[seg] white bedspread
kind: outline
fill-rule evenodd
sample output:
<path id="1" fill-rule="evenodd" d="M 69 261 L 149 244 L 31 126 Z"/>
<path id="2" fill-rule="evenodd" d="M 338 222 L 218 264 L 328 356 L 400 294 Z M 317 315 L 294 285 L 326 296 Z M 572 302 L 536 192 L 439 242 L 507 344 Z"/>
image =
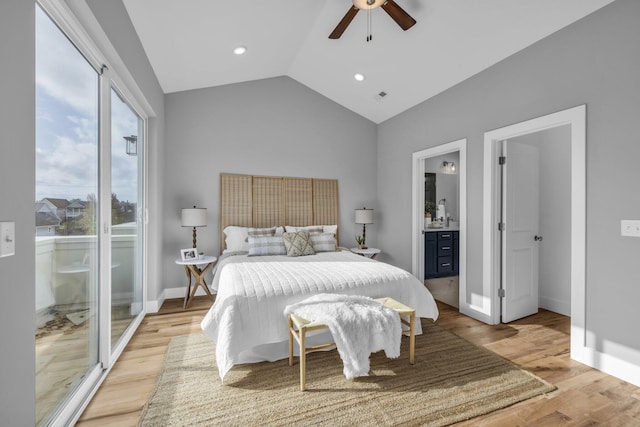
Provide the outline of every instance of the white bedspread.
<path id="1" fill-rule="evenodd" d="M 216 362 L 222 379 L 234 364 L 256 362 L 262 360 L 273 361 L 288 357 L 288 350 L 286 343 L 288 339 L 287 323 L 283 313 L 285 307 L 318 293 L 334 293 L 367 296 L 373 298 L 390 297 L 416 310 L 416 316 L 437 319 L 438 309 L 432 296 L 420 281 L 409 273 L 396 267 L 347 252 L 323 252 L 315 255 L 302 257 L 270 256 L 248 257 L 244 255 L 226 257 L 219 261 L 212 285 L 218 291 L 215 302 L 201 323 L 202 330 L 216 343 Z M 421 333 L 420 322 L 416 323 L 416 333 Z"/>

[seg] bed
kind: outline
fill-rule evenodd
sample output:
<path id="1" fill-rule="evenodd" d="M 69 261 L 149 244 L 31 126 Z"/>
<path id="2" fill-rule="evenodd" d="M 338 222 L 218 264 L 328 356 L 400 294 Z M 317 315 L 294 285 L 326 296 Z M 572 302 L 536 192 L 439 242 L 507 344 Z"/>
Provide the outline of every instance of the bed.
<path id="1" fill-rule="evenodd" d="M 279 203 L 266 202 L 270 206 L 278 205 L 285 212 L 278 222 L 256 219 L 255 210 L 273 215 L 274 209 L 264 209 L 266 198 L 257 203 L 252 199 L 262 192 L 254 187 L 254 177 L 221 174 L 221 246 L 224 250 L 215 268 L 211 287 L 217 291 L 216 301 L 201 322 L 202 331 L 216 343 L 216 360 L 221 380 L 235 364 L 279 360 L 288 357 L 288 330 L 283 308 L 319 293 L 336 293 L 367 296 L 372 298 L 391 297 L 415 309 L 418 317 L 437 319 L 438 309 L 432 296 L 420 281 L 405 270 L 337 248 L 337 184 L 322 182 L 319 187 L 311 179 L 308 185 L 297 186 L 303 191 L 291 200 L 310 203 L 310 214 L 305 214 L 301 220 L 294 220 L 286 213 L 300 210 L 281 202 L 288 199 L 280 197 L 286 190 L 285 178 L 280 178 L 281 191 L 277 190 L 278 178 L 270 178 L 267 182 Z M 281 242 L 293 238 L 313 239 L 313 255 L 289 256 L 289 244 L 282 253 Z M 335 194 L 323 194 L 321 203 L 314 203 L 313 188 L 335 188 Z M 287 219 L 295 224 L 285 227 L 268 225 L 281 223 Z M 240 217 L 251 218 L 251 225 L 241 221 Z M 305 188 L 311 189 L 311 197 L 304 197 Z M 323 210 L 323 214 L 316 216 L 315 207 Z M 324 337 L 318 336 L 311 338 L 320 342 Z M 302 226 L 306 224 L 331 224 L 327 225 Z M 416 333 L 422 332 L 418 321 Z M 266 181 L 258 180 L 258 187 Z M 253 212 L 246 214 L 247 207 Z"/>

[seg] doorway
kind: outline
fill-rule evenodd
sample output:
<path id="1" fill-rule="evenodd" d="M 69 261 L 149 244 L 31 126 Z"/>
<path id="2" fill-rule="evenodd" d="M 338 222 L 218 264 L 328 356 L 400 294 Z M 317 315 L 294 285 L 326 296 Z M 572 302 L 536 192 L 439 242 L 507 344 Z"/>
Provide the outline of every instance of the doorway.
<path id="1" fill-rule="evenodd" d="M 537 313 L 539 307 L 565 315 L 570 316 L 571 218 L 571 128 L 567 124 L 505 140 L 499 143 L 501 176 L 501 222 L 503 226 L 501 233 L 501 321 L 505 323 Z"/>
<path id="2" fill-rule="evenodd" d="M 466 275 L 467 211 L 466 204 L 467 200 L 466 189 L 466 139 L 462 139 L 413 153 L 413 194 L 412 199 L 413 203 L 412 210 L 413 214 L 412 229 L 412 273 L 421 281 L 425 281 L 425 214 L 427 202 L 425 187 L 426 185 L 425 174 L 430 172 L 427 167 L 430 163 L 443 165 L 444 161 L 453 155 L 459 162 L 455 165 L 457 180 L 459 187 L 457 200 L 451 200 L 444 204 L 449 203 L 450 220 L 456 222 L 457 234 L 457 282 L 458 299 L 457 304 L 462 312 L 466 314 L 467 308 L 466 299 Z M 435 219 L 437 204 L 440 201 L 436 199 L 434 209 L 429 209 Z M 450 163 L 449 165 L 448 174 L 452 176 Z M 441 173 L 442 169 L 438 166 L 437 171 Z M 446 212 L 443 220 L 446 221 Z"/>
<path id="3" fill-rule="evenodd" d="M 586 255 L 585 251 L 586 225 L 586 105 L 573 108 L 485 133 L 484 144 L 484 211 L 483 290 L 487 302 L 482 308 L 484 314 L 490 316 L 491 323 L 496 324 L 501 320 L 500 288 L 501 260 L 501 233 L 499 229 L 501 221 L 499 149 L 502 141 L 509 140 L 542 131 L 568 125 L 571 133 L 570 188 L 570 280 L 571 350 L 572 358 L 581 359 L 580 353 L 586 351 L 585 328 L 585 273 Z"/>

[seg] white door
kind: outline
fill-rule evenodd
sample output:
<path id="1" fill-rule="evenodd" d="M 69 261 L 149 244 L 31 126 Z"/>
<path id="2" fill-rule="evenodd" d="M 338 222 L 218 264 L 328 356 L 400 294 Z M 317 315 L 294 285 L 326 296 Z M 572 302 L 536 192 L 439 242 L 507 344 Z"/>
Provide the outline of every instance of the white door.
<path id="1" fill-rule="evenodd" d="M 538 312 L 538 290 L 539 234 L 539 151 L 537 147 L 513 142 L 503 142 L 503 155 L 506 159 L 502 172 L 503 189 L 502 212 L 504 227 L 502 234 L 502 288 L 504 292 L 502 300 L 502 322 L 506 323 Z"/>

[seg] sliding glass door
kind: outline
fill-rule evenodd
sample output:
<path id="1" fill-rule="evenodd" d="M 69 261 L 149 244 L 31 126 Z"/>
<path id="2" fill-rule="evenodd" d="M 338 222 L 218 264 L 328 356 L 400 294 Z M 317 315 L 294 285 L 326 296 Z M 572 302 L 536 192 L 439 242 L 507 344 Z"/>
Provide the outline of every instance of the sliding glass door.
<path id="1" fill-rule="evenodd" d="M 143 290 L 142 282 L 143 248 L 143 210 L 142 187 L 144 122 L 113 87 L 111 93 L 111 218 L 111 260 L 112 264 L 111 275 L 111 344 L 113 348 L 131 323 L 142 312 Z"/>
<path id="2" fill-rule="evenodd" d="M 42 10 L 36 8 L 37 49 L 36 54 L 36 194 L 35 209 L 36 231 L 36 420 L 39 425 L 46 423 L 93 372 L 99 369 L 98 292 L 98 266 L 97 221 L 96 208 L 98 189 L 99 131 L 98 127 L 99 89 L 99 74 Z"/>
<path id="3" fill-rule="evenodd" d="M 144 315 L 144 171 L 145 121 L 119 87 L 112 72 L 82 40 L 70 39 L 66 34 L 78 34 L 77 30 L 66 33 L 41 7 L 36 7 L 36 186 L 35 190 L 36 290 L 35 312 L 37 320 L 35 339 L 36 357 L 36 422 L 38 426 L 69 424 L 115 361 Z M 43 8 L 54 15 L 60 10 Z M 70 19 L 60 19 L 66 26 Z"/>

